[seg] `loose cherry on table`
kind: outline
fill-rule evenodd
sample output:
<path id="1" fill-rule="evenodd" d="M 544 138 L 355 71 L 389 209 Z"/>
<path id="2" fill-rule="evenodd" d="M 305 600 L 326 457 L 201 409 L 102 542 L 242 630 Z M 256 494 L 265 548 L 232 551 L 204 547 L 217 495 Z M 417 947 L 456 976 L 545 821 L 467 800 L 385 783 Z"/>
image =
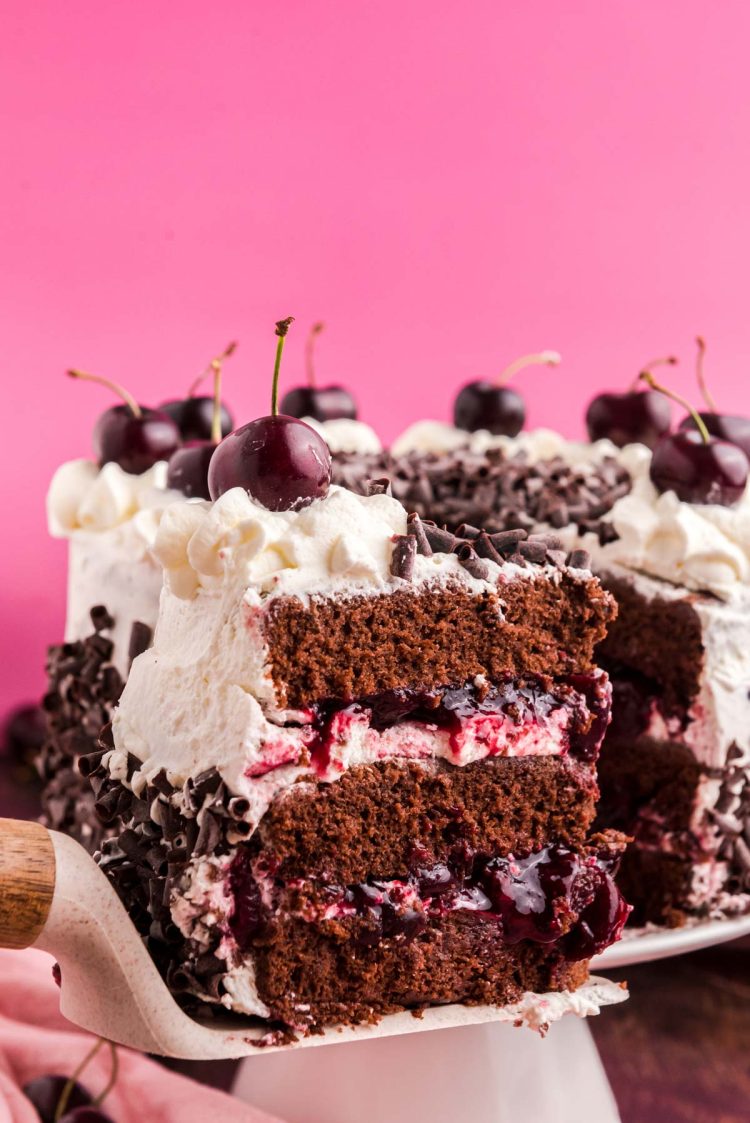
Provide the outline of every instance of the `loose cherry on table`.
<path id="1" fill-rule="evenodd" d="M 212 418 L 209 439 L 190 439 L 171 456 L 168 467 L 167 482 L 168 487 L 181 491 L 187 498 L 197 498 L 210 499 L 208 484 L 208 472 L 211 459 L 222 438 L 223 419 L 226 413 L 221 404 L 221 375 L 223 360 L 234 351 L 236 344 L 230 344 L 221 355 L 214 358 L 209 366 L 213 373 L 214 387 L 213 398 L 207 399 L 212 405 Z"/>
<path id="2" fill-rule="evenodd" d="M 216 361 L 222 362 L 233 354 L 237 347 L 237 342 L 232 342 L 208 366 L 193 383 L 184 399 L 169 400 L 161 404 L 159 408 L 170 416 L 178 426 L 183 441 L 213 440 L 214 428 L 215 396 L 196 395 L 199 385 L 210 374 L 214 373 Z M 234 429 L 234 423 L 231 413 L 224 404 L 220 403 L 221 437 L 228 435 Z"/>
<path id="3" fill-rule="evenodd" d="M 703 371 L 703 361 L 706 345 L 701 336 L 697 338 L 698 347 L 697 376 L 701 393 L 708 407 L 707 411 L 701 411 L 699 415 L 709 433 L 713 436 L 737 445 L 750 459 L 750 418 L 719 412 L 714 399 L 707 387 Z M 679 429 L 695 429 L 696 425 L 693 415 L 689 414 L 681 421 Z"/>
<path id="4" fill-rule="evenodd" d="M 518 371 L 527 366 L 538 364 L 553 366 L 560 364 L 561 356 L 555 351 L 545 351 L 538 354 L 523 356 L 508 366 L 495 381 L 479 380 L 468 383 L 458 392 L 454 407 L 454 422 L 456 427 L 471 432 L 486 430 L 493 434 L 514 437 L 521 431 L 525 422 L 526 413 L 524 400 L 516 390 L 506 385 L 507 381 Z"/>
<path id="5" fill-rule="evenodd" d="M 214 500 L 234 487 L 243 487 L 256 502 L 272 511 L 299 509 L 326 495 L 331 481 L 331 454 L 325 441 L 314 429 L 299 419 L 278 413 L 278 385 L 280 365 L 286 335 L 293 317 L 276 323 L 277 344 L 273 380 L 271 414 L 244 425 L 223 440 L 214 453 L 209 466 L 208 481 L 210 496 Z"/>
<path id="6" fill-rule="evenodd" d="M 652 388 L 670 396 L 691 411 L 696 428 L 679 430 L 662 438 L 654 448 L 650 469 L 650 478 L 659 492 L 673 491 L 681 500 L 690 503 L 730 506 L 737 502 L 744 493 L 750 471 L 750 463 L 745 453 L 736 445 L 712 436 L 699 416 L 683 398 L 659 385 L 647 371 L 640 375 Z"/>
<path id="7" fill-rule="evenodd" d="M 33 1079 L 22 1088 L 23 1095 L 31 1101 L 43 1123 L 54 1123 L 61 1097 L 70 1083 L 68 1077 L 61 1075 L 45 1075 Z M 92 1105 L 94 1097 L 80 1084 L 74 1081 L 70 1086 L 66 1107 L 71 1110 Z"/>
<path id="8" fill-rule="evenodd" d="M 351 393 L 340 385 L 317 386 L 313 357 L 315 340 L 325 325 L 319 322 L 312 326 L 306 344 L 306 361 L 307 385 L 293 388 L 284 395 L 281 404 L 281 414 L 298 418 L 310 417 L 320 422 L 339 419 L 357 419 L 357 404 Z"/>
<path id="9" fill-rule="evenodd" d="M 640 376 L 628 391 L 619 393 L 605 392 L 593 398 L 587 409 L 586 422 L 590 440 L 608 439 L 619 448 L 632 443 L 641 443 L 652 449 L 671 428 L 671 407 L 668 398 L 652 390 L 637 389 Z M 648 363 L 644 370 L 649 371 L 655 366 L 663 364 L 673 365 L 678 361 L 674 356 Z"/>
<path id="10" fill-rule="evenodd" d="M 67 372 L 70 377 L 81 380 L 94 382 L 107 387 L 123 399 L 123 404 L 111 407 L 101 414 L 95 425 L 93 433 L 93 445 L 95 454 L 100 467 L 111 462 L 117 463 L 125 472 L 138 475 L 146 471 L 159 461 L 168 460 L 180 443 L 180 432 L 174 421 L 166 413 L 141 406 L 123 387 L 109 380 L 73 368 Z"/>

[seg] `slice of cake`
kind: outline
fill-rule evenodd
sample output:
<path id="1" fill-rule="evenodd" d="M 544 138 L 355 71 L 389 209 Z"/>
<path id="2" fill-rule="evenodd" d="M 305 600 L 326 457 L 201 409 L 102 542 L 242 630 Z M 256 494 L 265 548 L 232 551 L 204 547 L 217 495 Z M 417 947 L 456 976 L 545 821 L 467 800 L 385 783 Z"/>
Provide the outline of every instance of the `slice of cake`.
<path id="1" fill-rule="evenodd" d="M 364 490 L 368 475 L 390 474 L 395 495 L 426 517 L 456 529 L 463 521 L 496 532 L 517 524 L 540 533 L 552 530 L 571 548 L 590 550 L 594 568 L 620 607 L 599 654 L 614 684 L 613 721 L 605 739 L 600 765 L 601 803 L 598 824 L 619 828 L 635 838 L 621 865 L 620 884 L 635 910 L 632 922 L 681 924 L 690 917 L 741 911 L 750 907 L 750 696 L 746 637 L 750 554 L 747 495 L 734 507 L 683 502 L 673 493 L 659 494 L 649 478 L 651 452 L 641 444 L 619 449 L 606 440 L 584 445 L 541 430 L 510 440 L 426 422 L 413 427 L 394 446 L 400 454 L 365 455 L 343 454 L 335 459 L 335 478 L 356 490 Z"/>
<path id="2" fill-rule="evenodd" d="M 570 995 L 587 980 L 589 957 L 618 937 L 628 911 L 612 879 L 624 841 L 618 833 L 592 833 L 597 795 L 595 759 L 609 718 L 610 688 L 592 655 L 615 609 L 579 552 L 567 557 L 554 536 L 530 536 L 523 530 L 458 537 L 422 521 L 385 493 L 365 497 L 336 487 L 302 510 L 271 513 L 235 487 L 213 503 L 181 502 L 165 511 L 154 548 L 167 574 L 153 646 L 135 659 L 107 740 L 82 766 L 95 787 L 97 812 L 114 833 L 99 857 L 175 993 L 294 1028 L 375 1020 L 388 1012 L 438 1003 L 512 1003 L 529 993 Z"/>

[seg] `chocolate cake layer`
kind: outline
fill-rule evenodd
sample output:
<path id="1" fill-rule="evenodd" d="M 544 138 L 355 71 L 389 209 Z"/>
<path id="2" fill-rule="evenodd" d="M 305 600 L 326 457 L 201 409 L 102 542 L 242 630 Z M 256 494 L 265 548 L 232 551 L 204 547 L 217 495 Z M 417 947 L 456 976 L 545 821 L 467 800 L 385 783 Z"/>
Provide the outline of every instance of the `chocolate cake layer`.
<path id="1" fill-rule="evenodd" d="M 276 801 L 262 819 L 256 843 L 271 856 L 284 878 L 325 876 L 351 883 L 369 876 L 388 877 L 408 867 L 415 843 L 419 842 L 435 861 L 443 859 L 461 842 L 490 853 L 536 849 L 552 838 L 573 846 L 582 845 L 593 820 L 597 789 L 593 770 L 555 756 L 485 760 L 459 768 L 438 763 L 427 768 L 416 763 L 388 762 L 350 768 L 335 784 L 298 784 L 282 799 Z"/>
<path id="2" fill-rule="evenodd" d="M 664 851 L 631 846 L 625 851 L 617 877 L 618 887 L 633 907 L 629 923 L 632 928 L 652 924 L 674 927 L 682 927 L 691 915 L 690 901 L 692 884 L 696 868 L 694 860 Z"/>
<path id="3" fill-rule="evenodd" d="M 693 813 L 696 793 L 703 771 L 689 747 L 683 744 L 658 741 L 648 737 L 643 737 L 633 742 L 606 741 L 599 759 L 598 772 L 601 795 L 597 817 L 597 824 L 621 830 L 645 841 L 654 842 L 655 838 L 648 838 L 649 824 L 653 823 L 655 833 L 688 831 Z"/>
<path id="4" fill-rule="evenodd" d="M 481 675 L 493 680 L 530 674 L 558 676 L 591 670 L 595 645 L 602 639 L 615 610 L 613 601 L 593 579 L 583 579 L 561 570 L 558 582 L 541 578 L 513 580 L 496 593 L 472 595 L 460 589 L 399 590 L 390 595 L 334 600 L 312 597 L 308 605 L 293 597 L 279 598 L 271 608 L 266 628 L 272 675 L 280 695 L 289 706 L 302 708 L 330 696 L 350 699 L 405 687 L 444 683 L 462 683 Z"/>
<path id="5" fill-rule="evenodd" d="M 636 671 L 651 682 L 654 692 L 660 694 L 665 713 L 687 710 L 698 693 L 703 663 L 703 647 L 700 621 L 691 604 L 695 594 L 688 594 L 680 600 L 655 598 L 647 599 L 636 590 L 631 582 L 603 575 L 602 580 L 620 606 L 616 618 L 612 619 L 597 654 L 603 666 L 614 674 L 619 666 Z"/>
<path id="6" fill-rule="evenodd" d="M 370 1022 L 399 1009 L 450 1003 L 502 1005 L 518 1000 L 525 991 L 543 992 L 575 989 L 588 979 L 587 962 L 570 962 L 540 944 L 526 943 L 509 946 L 499 943 L 497 922 L 456 912 L 408 943 L 394 940 L 375 948 L 353 947 L 348 940 L 325 934 L 303 921 L 291 919 L 278 924 L 271 943 L 260 951 L 255 965 L 257 992 L 276 1018 L 294 1026 L 313 1019 L 316 1024 Z"/>

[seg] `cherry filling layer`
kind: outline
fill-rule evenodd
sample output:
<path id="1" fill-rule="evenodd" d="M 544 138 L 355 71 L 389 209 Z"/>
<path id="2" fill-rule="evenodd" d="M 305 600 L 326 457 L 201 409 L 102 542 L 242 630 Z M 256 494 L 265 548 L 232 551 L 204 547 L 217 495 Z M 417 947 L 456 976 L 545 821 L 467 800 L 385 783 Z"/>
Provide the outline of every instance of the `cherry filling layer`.
<path id="1" fill-rule="evenodd" d="M 314 767 L 323 775 L 336 759 L 337 747 L 352 738 L 352 729 L 362 724 L 386 741 L 389 732 L 405 725 L 446 732 L 453 757 L 462 763 L 469 759 L 497 755 L 528 755 L 550 753 L 567 753 L 586 763 L 595 760 L 610 718 L 611 691 L 605 673 L 596 673 L 572 675 L 563 680 L 535 678 L 511 679 L 490 683 L 485 681 L 435 689 L 399 689 L 346 702 L 339 699 L 320 702 L 308 711 L 312 735 L 308 743 Z"/>
<path id="2" fill-rule="evenodd" d="M 400 877 L 386 880 L 374 879 L 348 886 L 323 881 L 301 880 L 285 883 L 274 876 L 261 860 L 252 861 L 245 851 L 239 851 L 230 869 L 229 888 L 234 902 L 228 928 L 242 951 L 265 939 L 275 919 L 288 915 L 322 926 L 331 921 L 351 921 L 351 939 L 362 947 L 375 947 L 384 940 L 412 941 L 449 914 L 461 912 L 469 921 L 495 924 L 498 942 L 513 945 L 525 940 L 552 946 L 568 961 L 585 960 L 618 939 L 630 911 L 614 881 L 620 853 L 616 846 L 582 854 L 560 844 L 552 844 L 530 854 L 491 857 L 473 852 L 466 845 L 458 846 L 446 862 L 430 861 L 427 852 L 415 845 L 410 869 Z"/>

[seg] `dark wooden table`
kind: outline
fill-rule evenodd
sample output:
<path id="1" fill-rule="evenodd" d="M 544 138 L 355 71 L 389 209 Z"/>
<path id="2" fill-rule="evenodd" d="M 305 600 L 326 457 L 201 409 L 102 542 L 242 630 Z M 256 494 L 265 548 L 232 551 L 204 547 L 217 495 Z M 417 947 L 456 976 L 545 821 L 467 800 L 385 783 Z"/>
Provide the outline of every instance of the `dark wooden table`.
<path id="1" fill-rule="evenodd" d="M 619 1106 L 623 1123 L 750 1123 L 750 940 L 745 939 L 679 957 L 612 972 L 612 977 L 628 979 L 631 1000 L 592 1019 L 591 1026 Z"/>

